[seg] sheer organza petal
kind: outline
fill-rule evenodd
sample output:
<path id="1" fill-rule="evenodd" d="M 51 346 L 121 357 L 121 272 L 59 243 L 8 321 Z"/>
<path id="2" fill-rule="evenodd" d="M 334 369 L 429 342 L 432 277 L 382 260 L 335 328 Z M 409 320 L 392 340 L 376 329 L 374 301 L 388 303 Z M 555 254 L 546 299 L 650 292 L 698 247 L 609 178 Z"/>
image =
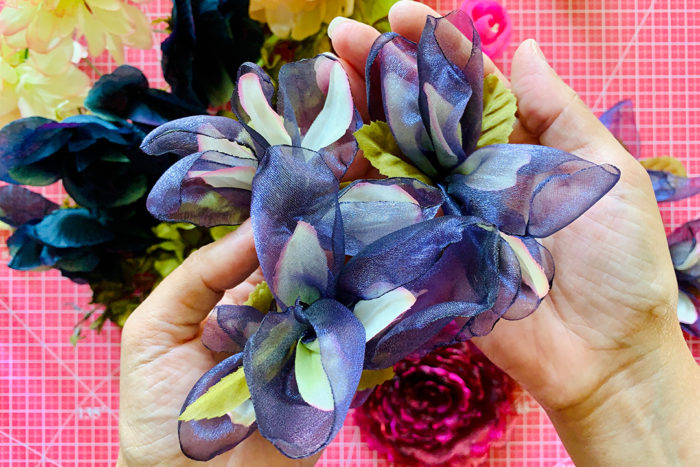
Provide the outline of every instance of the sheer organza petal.
<path id="1" fill-rule="evenodd" d="M 510 144 L 488 146 L 473 153 L 459 168 L 459 172 L 446 179 L 448 185 L 447 192 L 455 204 L 445 206 L 448 213 L 455 214 L 452 210 L 457 206 L 461 214 L 477 216 L 495 225 L 506 234 L 522 236 L 545 237 L 567 226 L 593 205 L 615 185 L 619 178 L 619 169 L 607 164 L 597 165 L 560 150 L 543 146 Z"/>
<path id="2" fill-rule="evenodd" d="M 257 159 L 241 158 L 213 151 L 191 154 L 177 162 L 164 173 L 152 189 L 147 200 L 147 209 L 158 219 L 168 221 L 183 221 L 206 227 L 221 225 L 236 225 L 248 218 L 251 198 L 251 186 L 257 163 Z"/>
<path id="3" fill-rule="evenodd" d="M 693 270 L 700 261 L 700 245 L 698 241 L 700 238 L 700 218 L 686 223 L 674 230 L 668 237 L 668 242 L 673 263 L 676 271 L 684 272 Z"/>
<path id="4" fill-rule="evenodd" d="M 288 146 L 274 146 L 269 148 L 253 181 L 253 192 L 251 208 L 255 241 L 262 270 L 268 284 L 274 284 L 274 273 L 282 251 L 300 219 L 316 229 L 323 249 L 329 251 L 335 250 L 332 231 L 317 228 L 322 221 L 328 222 L 328 216 L 335 216 L 339 183 L 335 176 L 318 153 L 301 148 Z M 331 260 L 328 266 L 333 271 L 342 266 L 342 262 Z M 341 238 L 336 240 L 342 240 L 342 229 L 337 232 Z M 335 221 L 331 219 L 330 224 L 335 225 Z"/>
<path id="5" fill-rule="evenodd" d="M 256 428 L 256 423 L 248 426 L 233 423 L 229 415 L 225 415 L 220 417 L 209 419 L 178 422 L 178 431 L 182 452 L 188 457 L 200 461 L 207 461 L 224 452 L 233 448 L 253 433 Z M 204 374 L 191 390 L 186 399 L 180 413 L 184 412 L 187 407 L 223 378 L 231 374 L 241 366 L 244 354 L 240 353 L 226 359 Z"/>
<path id="6" fill-rule="evenodd" d="M 186 156 L 196 153 L 212 150 L 241 157 L 242 147 L 248 150 L 248 157 L 254 157 L 258 150 L 245 128 L 237 121 L 227 117 L 211 116 L 194 116 L 171 121 L 153 130 L 142 142 L 141 149 L 148 154 L 158 155 L 170 153 Z"/>
<path id="7" fill-rule="evenodd" d="M 623 146 L 636 158 L 640 157 L 641 153 L 641 147 L 640 136 L 636 125 L 634 111 L 634 105 L 632 101 L 628 100 L 623 100 L 609 109 L 600 116 L 600 120 Z"/>
<path id="8" fill-rule="evenodd" d="M 261 434 L 269 440 L 285 455 L 292 458 L 308 457 L 324 448 L 335 436 L 342 426 L 361 376 L 364 344 L 364 330 L 361 324 L 347 308 L 334 300 L 319 300 L 306 309 L 300 306 L 288 308 L 285 312 L 267 314 L 260 328 L 247 344 L 244 355 L 244 366 Z M 326 411 L 317 409 L 307 404 L 299 394 L 294 373 L 294 359 L 290 351 L 300 338 L 313 339 L 318 339 L 323 367 L 331 385 L 334 399 L 334 410 Z"/>
<path id="9" fill-rule="evenodd" d="M 358 151 L 358 146 L 353 135 L 362 125 L 361 119 L 354 106 L 347 75 L 335 57 L 328 54 L 323 54 L 311 59 L 285 64 L 280 71 L 277 109 L 279 114 L 284 116 L 284 123 L 294 145 L 320 152 L 338 179 L 342 177 Z"/>
<path id="10" fill-rule="evenodd" d="M 371 120 L 387 121 L 399 147 L 408 160 L 430 177 L 437 177 L 438 171 L 429 158 L 433 151 L 433 145 L 420 113 L 419 104 L 419 78 L 417 66 L 418 44 L 394 33 L 388 33 L 380 36 L 373 45 L 366 64 L 366 82 L 370 115 Z"/>
<path id="11" fill-rule="evenodd" d="M 339 199 L 345 233 L 345 244 L 346 254 L 353 256 L 366 246 L 384 236 L 397 230 L 434 217 L 443 201 L 443 196 L 439 190 L 414 179 L 404 178 L 394 178 L 379 180 L 361 180 L 353 182 L 340 192 Z M 324 225 L 324 230 L 330 226 Z"/>
<path id="12" fill-rule="evenodd" d="M 14 227 L 18 227 L 23 224 L 34 219 L 40 219 L 58 208 L 57 204 L 50 201 L 39 194 L 17 185 L 7 185 L 0 187 L 0 221 L 4 222 Z"/>
<path id="13" fill-rule="evenodd" d="M 211 350 L 219 352 L 235 353 L 242 352 L 247 341 L 257 330 L 264 316 L 262 312 L 250 306 L 240 305 L 219 305 L 211 312 L 206 321 L 202 334 L 202 343 Z"/>
<path id="14" fill-rule="evenodd" d="M 655 171 L 649 170 L 648 173 L 651 179 L 657 201 L 660 202 L 666 202 L 677 201 L 697 195 L 700 191 L 700 177 L 693 177 L 691 178 L 678 176 L 664 171 Z"/>
<path id="15" fill-rule="evenodd" d="M 348 265 L 350 273 L 369 278 L 380 286 L 371 287 L 370 283 L 364 283 L 351 294 L 363 294 L 367 290 L 385 293 L 396 284 L 412 292 L 417 298 L 415 304 L 392 325 L 368 342 L 366 366 L 373 369 L 385 368 L 432 341 L 447 324 L 460 317 L 473 322 L 480 314 L 488 312 L 496 301 L 499 289 L 499 237 L 496 230 L 483 228 L 477 219 L 446 216 L 419 224 L 395 233 L 392 244 L 399 245 L 398 249 L 392 249 L 389 243 L 382 247 L 382 240 L 371 245 L 358 256 L 366 254 L 369 261 L 351 259 Z M 406 255 L 422 258 L 409 266 L 410 275 L 401 281 L 385 272 L 392 266 L 385 265 L 384 257 L 393 258 L 400 266 Z M 431 342 L 432 347 L 453 341 L 453 336 L 449 336 L 442 342 Z M 345 293 L 345 274 L 345 270 L 341 276 L 341 290 Z M 404 245 L 396 240 L 401 237 L 409 239 Z"/>
<path id="16" fill-rule="evenodd" d="M 241 77 L 245 75 L 252 74 L 257 76 L 261 86 L 261 90 L 267 104 L 272 107 L 272 102 L 275 92 L 275 88 L 269 76 L 261 67 L 256 64 L 246 62 L 241 65 L 237 72 L 237 86 L 236 90 L 233 94 L 231 101 L 232 110 L 240 121 L 246 124 L 250 122 L 250 116 L 246 111 L 241 101 L 241 97 L 238 91 L 238 83 Z"/>
<path id="17" fill-rule="evenodd" d="M 697 311 L 700 310 L 700 290 L 697 283 L 683 283 L 679 283 L 678 316 L 682 329 L 692 336 L 700 337 L 700 313 Z"/>
<path id="18" fill-rule="evenodd" d="M 481 131 L 481 120 L 483 108 L 483 62 L 478 34 L 474 34 L 472 22 L 464 12 L 458 10 L 442 18 L 428 17 L 418 45 L 417 63 L 420 86 L 419 104 L 423 122 L 431 136 L 435 153 L 432 161 L 442 174 L 448 173 L 474 151 Z M 463 31 L 470 31 L 469 36 L 465 36 Z"/>

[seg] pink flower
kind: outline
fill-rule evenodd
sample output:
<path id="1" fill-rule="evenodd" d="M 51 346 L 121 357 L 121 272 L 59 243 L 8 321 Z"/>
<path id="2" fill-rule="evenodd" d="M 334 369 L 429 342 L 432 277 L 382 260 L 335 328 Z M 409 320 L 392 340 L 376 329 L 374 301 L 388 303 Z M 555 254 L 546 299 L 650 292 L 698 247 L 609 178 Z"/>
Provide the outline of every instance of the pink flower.
<path id="1" fill-rule="evenodd" d="M 440 348 L 421 358 L 413 356 L 395 365 L 395 377 L 378 387 L 355 414 L 356 419 L 372 448 L 382 453 L 391 461 L 417 465 L 437 465 L 454 466 L 477 465 L 485 460 L 490 446 L 504 435 L 507 415 L 514 413 L 512 406 L 515 383 L 508 376 L 495 366 L 471 343 Z"/>
<path id="2" fill-rule="evenodd" d="M 495 58 L 502 54 L 504 50 L 509 44 L 512 30 L 511 21 L 509 16 L 504 6 L 497 2 L 492 0 L 465 0 L 460 9 L 467 13 L 472 20 L 477 30 L 482 42 L 482 51 L 490 57 Z"/>

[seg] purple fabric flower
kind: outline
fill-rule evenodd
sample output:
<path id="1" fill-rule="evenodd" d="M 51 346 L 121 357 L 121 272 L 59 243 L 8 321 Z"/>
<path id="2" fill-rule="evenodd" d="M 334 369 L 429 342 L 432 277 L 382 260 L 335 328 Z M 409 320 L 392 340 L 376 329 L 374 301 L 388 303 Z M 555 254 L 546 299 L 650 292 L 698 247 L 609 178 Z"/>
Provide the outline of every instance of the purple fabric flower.
<path id="1" fill-rule="evenodd" d="M 672 259 L 676 273 L 679 289 L 678 310 L 678 317 L 682 327 L 689 334 L 700 337 L 700 287 L 700 219 L 696 219 L 685 224 L 674 231 L 668 236 L 668 241 Z"/>
<path id="2" fill-rule="evenodd" d="M 601 121 L 615 137 L 635 158 L 639 158 L 641 154 L 641 146 L 639 133 L 636 126 L 634 114 L 634 104 L 629 100 L 623 100 L 603 113 L 600 117 Z M 661 170 L 647 170 L 652 182 L 657 202 L 670 202 L 680 200 L 700 194 L 700 177 L 685 177 Z"/>
<path id="3" fill-rule="evenodd" d="M 339 181 L 321 153 L 294 146 L 270 146 L 253 180 L 251 209 L 256 247 L 263 273 L 275 297 L 274 308 L 265 314 L 251 307 L 239 306 L 219 306 L 207 322 L 202 341 L 208 348 L 241 356 L 254 417 L 246 419 L 247 424 L 237 415 L 220 417 L 207 426 L 200 420 L 180 422 L 180 436 L 184 454 L 199 460 L 207 460 L 232 446 L 228 439 L 242 440 L 255 427 L 286 456 L 294 458 L 308 457 L 324 448 L 340 430 L 353 400 L 365 362 L 365 343 L 407 312 L 417 298 L 401 286 L 413 277 L 396 276 L 391 292 L 377 301 L 359 300 L 352 294 L 339 292 L 338 281 L 353 284 L 350 278 L 341 279 L 345 260 L 347 237 L 358 249 L 398 227 L 387 224 L 381 216 L 388 208 L 396 225 L 419 222 L 434 215 L 442 199 L 439 191 L 414 180 L 405 179 L 373 181 L 357 181 L 339 192 Z M 218 380 L 239 368 L 240 364 L 230 365 L 230 358 L 215 367 L 192 391 L 182 412 L 210 385 L 211 374 Z M 355 203 L 362 203 L 364 231 L 344 232 L 345 218 L 350 219 L 349 225 L 361 225 L 353 219 L 359 210 Z M 406 243 L 399 249 L 397 261 L 419 253 L 411 243 Z M 354 270 L 359 280 L 375 264 L 371 262 Z M 416 199 L 432 199 L 433 208 L 421 208 Z M 423 269 L 434 259 L 427 258 Z"/>
<path id="4" fill-rule="evenodd" d="M 549 290 L 554 270 L 551 254 L 535 239 L 551 235 L 575 220 L 612 188 L 619 178 L 619 170 L 609 165 L 596 165 L 556 149 L 531 145 L 495 145 L 475 150 L 481 130 L 483 83 L 483 63 L 480 38 L 467 15 L 460 10 L 441 18 L 429 17 L 418 44 L 394 33 L 385 34 L 376 40 L 370 52 L 366 69 L 368 103 L 371 119 L 387 121 L 405 159 L 426 174 L 445 193 L 444 213 L 464 219 L 438 226 L 442 229 L 453 229 L 450 234 L 442 233 L 442 239 L 470 239 L 470 244 L 455 240 L 453 244 L 443 243 L 444 269 L 437 267 L 422 278 L 422 285 L 428 292 L 419 299 L 442 308 L 454 300 L 444 282 L 451 283 L 452 271 L 461 270 L 472 281 L 481 274 L 479 292 L 460 303 L 487 305 L 484 311 L 470 315 L 463 310 L 451 317 L 461 324 L 457 336 L 439 332 L 451 319 L 448 311 L 430 325 L 417 319 L 412 329 L 404 319 L 400 328 L 386 334 L 385 348 L 400 345 L 416 333 L 426 345 L 437 345 L 488 333 L 499 318 L 519 319 L 534 311 Z M 493 284 L 489 267 L 470 268 L 459 262 L 467 253 L 489 259 L 489 265 L 497 264 L 497 281 Z M 380 356 L 388 354 L 379 346 L 373 351 L 376 364 L 396 363 Z M 432 236 L 425 226 L 413 226 L 423 242 Z M 367 294 L 369 289 L 355 293 Z"/>
<path id="5" fill-rule="evenodd" d="M 481 464 L 486 458 L 489 448 L 505 435 L 508 416 L 514 413 L 512 405 L 515 382 L 489 361 L 476 347 L 469 343 L 440 348 L 423 357 L 411 356 L 394 366 L 395 377 L 377 388 L 362 406 L 355 413 L 355 418 L 371 447 L 387 457 L 389 461 L 415 465 L 468 466 Z"/>
<path id="6" fill-rule="evenodd" d="M 361 122 L 352 100 L 348 79 L 339 62 L 332 56 L 320 55 L 313 59 L 285 65 L 280 72 L 277 112 L 270 106 L 275 92 L 270 79 L 258 65 L 248 63 L 241 66 L 232 104 L 240 122 L 226 117 L 200 116 L 179 119 L 161 126 L 148 135 L 142 145 L 143 151 L 150 154 L 176 153 L 184 157 L 164 174 L 149 196 L 148 207 L 152 214 L 160 220 L 191 222 L 201 226 L 236 225 L 244 221 L 249 215 L 251 183 L 260 161 L 268 147 L 276 145 L 291 145 L 318 151 L 338 178 L 342 177 L 357 152 L 357 144 L 352 135 Z"/>
<path id="7" fill-rule="evenodd" d="M 465 12 L 472 20 L 482 42 L 482 49 L 485 54 L 492 58 L 496 58 L 501 55 L 510 42 L 512 27 L 510 18 L 505 7 L 498 2 L 490 0 L 465 0 L 459 9 Z"/>

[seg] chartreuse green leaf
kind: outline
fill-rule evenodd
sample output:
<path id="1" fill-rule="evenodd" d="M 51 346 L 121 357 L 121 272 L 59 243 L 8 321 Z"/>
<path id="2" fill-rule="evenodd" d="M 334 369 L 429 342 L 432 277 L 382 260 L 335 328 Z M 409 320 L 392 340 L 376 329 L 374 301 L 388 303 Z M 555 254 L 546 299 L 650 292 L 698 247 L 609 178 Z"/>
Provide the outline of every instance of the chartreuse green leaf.
<path id="1" fill-rule="evenodd" d="M 365 158 L 383 175 L 390 177 L 405 177 L 417 179 L 427 184 L 431 184 L 430 179 L 419 170 L 399 157 L 401 153 L 391 132 L 388 123 L 377 121 L 364 126 L 354 133 L 356 139 L 360 148 L 363 152 Z"/>
<path id="2" fill-rule="evenodd" d="M 372 26 L 381 33 L 391 32 L 391 29 L 388 20 L 388 13 L 390 9 L 399 0 L 360 0 L 355 2 L 354 12 L 351 18 L 361 22 Z"/>
<path id="3" fill-rule="evenodd" d="M 477 143 L 477 148 L 495 144 L 506 144 L 511 133 L 516 119 L 515 114 L 517 110 L 517 101 L 514 95 L 505 86 L 494 73 L 485 77 L 484 82 L 483 97 L 484 107 L 482 121 L 482 130 L 481 135 Z"/>
<path id="4" fill-rule="evenodd" d="M 222 238 L 232 231 L 236 230 L 239 226 L 216 226 L 209 229 L 210 234 L 213 240 L 216 241 Z"/>
<path id="5" fill-rule="evenodd" d="M 373 388 L 393 378 L 395 374 L 393 368 L 389 367 L 389 368 L 377 370 L 363 370 L 357 391 L 362 391 Z"/>
<path id="6" fill-rule="evenodd" d="M 184 412 L 180 415 L 179 420 L 184 421 L 188 421 L 217 418 L 233 411 L 250 399 L 250 393 L 245 378 L 243 366 L 233 373 L 222 378 L 219 382 L 215 384 L 206 392 L 186 408 Z"/>
<path id="7" fill-rule="evenodd" d="M 679 160 L 671 156 L 661 157 L 638 160 L 644 168 L 648 170 L 669 172 L 674 175 L 682 177 L 687 177 L 687 171 L 683 163 Z"/>
<path id="8" fill-rule="evenodd" d="M 259 283 L 249 295 L 248 299 L 243 303 L 245 305 L 253 307 L 263 313 L 267 313 L 270 309 L 272 303 L 274 299 L 273 295 L 268 285 L 265 281 Z"/>

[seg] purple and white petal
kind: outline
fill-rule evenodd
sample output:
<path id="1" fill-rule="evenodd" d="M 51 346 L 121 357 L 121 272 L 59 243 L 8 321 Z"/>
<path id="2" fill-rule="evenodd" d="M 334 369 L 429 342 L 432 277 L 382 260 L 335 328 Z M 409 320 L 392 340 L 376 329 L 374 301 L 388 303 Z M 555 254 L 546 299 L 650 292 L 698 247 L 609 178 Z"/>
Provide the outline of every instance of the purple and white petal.
<path id="1" fill-rule="evenodd" d="M 167 170 L 154 186 L 147 200 L 147 208 L 158 220 L 188 222 L 198 225 L 208 227 L 219 225 L 238 225 L 249 217 L 252 181 L 256 171 L 257 159 L 240 158 L 214 151 L 208 151 L 203 153 L 196 153 L 186 157 L 177 162 Z"/>
<path id="2" fill-rule="evenodd" d="M 651 179 L 657 202 L 668 202 L 682 200 L 696 195 L 700 193 L 700 177 L 690 177 L 692 178 L 678 176 L 664 171 L 656 171 L 648 170 L 647 172 Z"/>
<path id="3" fill-rule="evenodd" d="M 620 174 L 617 168 L 608 164 L 597 165 L 560 150 L 543 146 L 507 144 L 490 146 L 477 150 L 459 168 L 459 172 L 447 178 L 447 192 L 454 202 L 446 206 L 457 206 L 460 214 L 480 217 L 508 235 L 546 237 L 563 228 L 580 216 L 610 190 L 618 181 Z"/>
<path id="4" fill-rule="evenodd" d="M 187 156 L 198 152 L 215 151 L 237 157 L 256 158 L 257 148 L 253 140 L 244 127 L 237 121 L 227 117 L 213 116 L 194 116 L 174 120 L 160 126 L 147 135 L 141 145 L 141 149 L 148 154 L 157 155 L 172 153 L 182 156 Z"/>
<path id="5" fill-rule="evenodd" d="M 253 307 L 242 305 L 219 305 L 209 315 L 205 323 L 202 334 L 202 343 L 211 350 L 216 352 L 237 353 L 242 352 L 247 340 L 257 331 L 264 316 L 260 311 Z"/>
<path id="6" fill-rule="evenodd" d="M 401 178 L 378 180 L 361 180 L 353 182 L 340 192 L 339 199 L 345 234 L 345 253 L 352 256 L 371 243 L 388 234 L 405 227 L 433 218 L 442 204 L 443 196 L 439 190 L 414 179 Z"/>

